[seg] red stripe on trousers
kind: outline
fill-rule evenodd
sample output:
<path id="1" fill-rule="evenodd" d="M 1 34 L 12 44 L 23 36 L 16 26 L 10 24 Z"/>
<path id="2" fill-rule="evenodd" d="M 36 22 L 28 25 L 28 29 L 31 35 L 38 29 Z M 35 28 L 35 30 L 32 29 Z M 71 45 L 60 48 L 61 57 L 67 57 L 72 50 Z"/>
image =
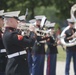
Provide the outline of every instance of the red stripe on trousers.
<path id="1" fill-rule="evenodd" d="M 48 55 L 47 62 L 47 75 L 50 75 L 50 55 Z"/>

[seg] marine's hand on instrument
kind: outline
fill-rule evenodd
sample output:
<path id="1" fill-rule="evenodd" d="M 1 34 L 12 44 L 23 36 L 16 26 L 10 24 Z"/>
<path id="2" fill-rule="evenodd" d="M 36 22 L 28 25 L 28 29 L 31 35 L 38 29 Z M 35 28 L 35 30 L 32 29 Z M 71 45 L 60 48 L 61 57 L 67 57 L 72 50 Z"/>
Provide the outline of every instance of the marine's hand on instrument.
<path id="1" fill-rule="evenodd" d="M 72 36 L 72 38 L 76 38 L 76 31 Z"/>
<path id="2" fill-rule="evenodd" d="M 57 40 L 57 43 L 58 45 L 62 43 L 61 42 L 60 40 Z"/>
<path id="3" fill-rule="evenodd" d="M 65 38 L 68 40 L 72 39 L 76 37 L 76 34 L 73 34 L 72 36 Z"/>
<path id="4" fill-rule="evenodd" d="M 50 39 L 49 37 L 46 41 L 48 41 L 46 42 L 50 41 Z"/>
<path id="5" fill-rule="evenodd" d="M 48 33 L 44 36 L 49 37 L 49 34 Z"/>
<path id="6" fill-rule="evenodd" d="M 32 25 L 29 26 L 29 31 L 31 31 L 35 32 L 35 27 Z"/>

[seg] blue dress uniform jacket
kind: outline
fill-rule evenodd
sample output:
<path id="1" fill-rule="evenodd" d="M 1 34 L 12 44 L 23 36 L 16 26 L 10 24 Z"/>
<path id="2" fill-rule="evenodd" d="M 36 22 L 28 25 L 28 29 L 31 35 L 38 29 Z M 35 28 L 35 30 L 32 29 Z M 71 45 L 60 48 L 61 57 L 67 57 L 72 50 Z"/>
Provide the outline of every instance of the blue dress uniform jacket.
<path id="1" fill-rule="evenodd" d="M 56 75 L 56 63 L 58 50 L 57 49 L 57 45 L 55 41 L 54 37 L 50 37 L 49 40 L 50 41 L 47 41 L 48 48 L 47 49 L 47 73 L 46 71 L 47 74 L 45 75 Z"/>
<path id="2" fill-rule="evenodd" d="M 2 34 L 2 31 L 0 30 L 0 73 L 5 73 L 6 64 L 7 62 L 6 52 L 2 52 L 1 50 L 5 49 L 5 47 L 4 47 L 1 34 Z"/>
<path id="3" fill-rule="evenodd" d="M 44 73 L 44 65 L 45 51 L 45 46 L 44 48 L 45 44 L 43 41 L 46 39 L 47 39 L 47 37 L 43 38 L 41 36 L 37 36 L 37 38 L 32 49 L 32 54 L 33 52 L 32 56 L 33 60 L 32 73 L 32 75 L 43 75 Z"/>
<path id="4" fill-rule="evenodd" d="M 47 52 L 49 54 L 54 54 L 58 53 L 57 46 L 56 42 L 55 41 L 52 37 L 48 38 L 51 40 L 47 42 L 48 47 Z"/>
<path id="5" fill-rule="evenodd" d="M 21 35 L 19 35 L 17 31 L 16 30 L 16 29 L 10 27 L 6 28 L 6 29 L 3 36 L 3 42 L 7 52 L 8 58 L 9 58 L 6 66 L 6 75 L 29 75 L 29 72 L 27 58 L 27 52 L 26 54 L 22 54 L 21 56 L 20 52 L 25 51 L 24 48 L 28 47 L 30 44 L 30 46 L 34 43 L 34 39 L 30 38 L 31 39 L 26 39 L 26 37 L 24 37 Z M 18 54 L 18 56 L 10 57 L 8 56 L 11 55 L 16 55 L 14 54 Z"/>
<path id="6" fill-rule="evenodd" d="M 4 46 L 2 40 L 2 35 L 1 34 L 3 33 L 0 29 L 0 49 L 4 49 Z"/>
<path id="7" fill-rule="evenodd" d="M 41 36 L 37 36 L 37 38 L 32 49 L 32 53 L 37 54 L 45 54 L 45 46 L 44 48 L 45 44 L 46 43 L 40 43 L 40 41 L 43 41 L 47 39 L 48 37 L 42 39 L 42 37 Z"/>

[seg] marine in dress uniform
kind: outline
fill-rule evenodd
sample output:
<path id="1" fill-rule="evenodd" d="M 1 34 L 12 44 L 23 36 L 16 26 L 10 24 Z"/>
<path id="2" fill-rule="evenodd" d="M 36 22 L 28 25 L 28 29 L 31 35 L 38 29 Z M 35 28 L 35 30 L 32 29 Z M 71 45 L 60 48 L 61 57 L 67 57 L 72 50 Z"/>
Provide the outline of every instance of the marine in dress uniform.
<path id="1" fill-rule="evenodd" d="M 33 63 L 32 54 L 32 50 L 33 44 L 30 48 L 29 46 L 27 51 L 28 53 L 28 63 L 30 75 L 32 74 L 32 67 Z M 30 32 L 30 36 L 29 37 L 36 35 L 34 34 L 36 33 Z"/>
<path id="2" fill-rule="evenodd" d="M 32 47 L 28 47 L 28 51 L 27 49 L 28 53 L 28 63 L 29 67 L 30 75 L 32 75 L 32 69 L 33 63 L 32 54 L 32 50 L 33 44 Z M 33 20 L 29 20 L 29 22 L 32 24 L 30 25 L 34 25 L 34 24 L 36 21 L 36 19 L 31 19 Z M 31 36 L 35 36 L 35 33 L 30 32 L 29 38 Z"/>
<path id="3" fill-rule="evenodd" d="M 29 71 L 27 58 L 27 54 L 26 50 L 23 49 L 27 47 L 30 45 L 30 47 L 33 42 L 34 44 L 34 39 L 36 38 L 32 38 L 32 37 L 28 39 L 26 37 L 19 34 L 18 33 L 16 29 L 17 29 L 18 22 L 17 18 L 18 20 L 18 16 L 20 12 L 21 11 L 15 11 L 13 12 L 6 12 L 4 16 L 5 18 L 4 17 L 5 25 L 5 31 L 3 37 L 3 42 L 6 49 L 7 54 L 8 58 L 8 61 L 6 67 L 6 75 L 29 75 Z"/>
<path id="4" fill-rule="evenodd" d="M 44 48 L 45 42 L 43 41 L 47 38 L 43 38 L 42 36 L 37 36 L 36 40 L 32 49 L 32 54 L 33 62 L 32 71 L 32 75 L 43 75 L 44 73 L 44 65 L 45 51 L 45 46 Z M 35 26 L 37 30 L 38 27 L 38 30 L 41 26 L 40 27 L 41 19 L 36 17 L 35 16 L 36 20 L 36 26 Z"/>
<path id="5" fill-rule="evenodd" d="M 2 37 L 3 33 L 2 28 L 4 23 L 3 20 L 3 14 L 4 10 L 1 10 L 0 13 L 0 75 L 5 75 L 5 71 L 7 60 L 6 52 L 5 48 L 3 44 Z"/>
<path id="6" fill-rule="evenodd" d="M 58 50 L 57 49 L 57 45 L 55 31 L 54 29 L 55 23 L 50 23 L 50 26 L 52 27 L 50 27 L 52 31 L 53 35 L 48 38 L 46 43 L 47 45 L 48 46 L 46 51 L 47 55 L 47 67 L 46 72 L 47 74 L 45 75 L 56 75 L 56 68 L 57 56 Z"/>
<path id="7" fill-rule="evenodd" d="M 71 58 L 73 58 L 74 71 L 74 75 L 76 75 L 76 44 L 75 46 L 67 47 L 66 48 L 66 60 L 65 71 L 65 75 L 70 75 L 69 70 L 70 70 L 70 66 Z M 73 36 L 72 36 L 76 30 L 75 31 L 74 24 L 75 23 L 73 19 L 67 19 L 69 27 L 69 29 L 65 31 L 65 37 L 66 35 L 65 40 L 68 44 L 69 40 L 71 40 L 73 39 Z"/>
<path id="8" fill-rule="evenodd" d="M 26 48 L 28 56 L 27 59 L 28 57 L 28 63 L 30 75 L 32 74 L 32 66 L 33 62 L 32 57 L 32 52 L 31 54 L 32 50 L 32 47 L 33 45 L 30 47 L 31 46 L 27 47 Z M 21 15 L 23 16 L 19 16 L 19 18 L 21 21 L 21 23 L 26 25 L 25 16 L 26 15 Z M 26 37 L 28 38 L 35 35 L 31 30 L 30 34 L 29 31 L 26 35 L 28 35 Z M 29 20 L 28 24 L 32 25 L 33 27 L 33 23 L 37 20 Z M 30 24 L 30 23 L 31 23 L 32 24 Z M 29 36 L 28 34 L 29 33 Z"/>

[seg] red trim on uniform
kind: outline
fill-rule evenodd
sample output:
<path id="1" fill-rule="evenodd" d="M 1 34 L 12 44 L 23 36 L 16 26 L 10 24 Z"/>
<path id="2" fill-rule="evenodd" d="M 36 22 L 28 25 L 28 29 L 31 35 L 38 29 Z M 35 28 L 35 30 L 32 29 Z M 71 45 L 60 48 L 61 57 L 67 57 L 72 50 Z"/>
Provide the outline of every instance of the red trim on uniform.
<path id="1" fill-rule="evenodd" d="M 50 65 L 50 54 L 48 54 L 47 63 L 47 75 L 50 75 L 50 68 L 51 70 Z"/>
<path id="2" fill-rule="evenodd" d="M 16 35 L 18 36 L 18 40 L 22 40 L 23 38 L 23 36 L 21 35 Z"/>

